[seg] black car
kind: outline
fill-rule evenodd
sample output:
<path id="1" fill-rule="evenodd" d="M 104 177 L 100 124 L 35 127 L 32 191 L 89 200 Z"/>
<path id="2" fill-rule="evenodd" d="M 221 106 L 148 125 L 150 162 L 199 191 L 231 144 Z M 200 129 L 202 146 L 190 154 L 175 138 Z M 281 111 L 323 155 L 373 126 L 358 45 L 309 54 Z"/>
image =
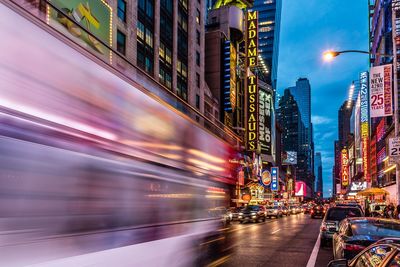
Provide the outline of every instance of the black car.
<path id="1" fill-rule="evenodd" d="M 233 207 L 229 209 L 229 214 L 231 218 L 232 221 L 236 221 L 239 220 L 239 214 L 243 208 L 244 207 Z"/>
<path id="2" fill-rule="evenodd" d="M 240 223 L 243 223 L 249 221 L 256 222 L 262 220 L 260 221 L 265 221 L 266 219 L 266 210 L 264 206 L 258 205 L 248 205 L 250 206 L 246 206 L 239 214 L 239 219 Z"/>
<path id="3" fill-rule="evenodd" d="M 344 258 L 349 260 L 356 256 L 361 251 L 368 246 L 383 238 L 390 237 L 400 237 L 400 221 L 391 219 L 386 219 L 368 217 L 364 218 L 348 218 L 342 221 L 340 224 L 338 233 L 334 234 L 333 239 L 333 249 L 334 259 Z"/>
<path id="4" fill-rule="evenodd" d="M 333 207 L 329 208 L 322 222 L 320 230 L 321 246 L 323 247 L 327 245 L 328 241 L 330 241 L 335 233 L 339 230 L 339 222 L 349 217 L 363 217 L 364 215 L 361 209 L 357 207 L 345 206 L 339 207 Z"/>
<path id="5" fill-rule="evenodd" d="M 389 239 L 384 239 L 377 242 L 364 249 L 364 250 L 357 255 L 350 261 L 346 259 L 339 259 L 329 262 L 328 267 L 348 267 L 369 266 L 392 267 L 396 266 L 400 266 L 400 239 L 388 238 Z"/>
<path id="6" fill-rule="evenodd" d="M 318 205 L 314 206 L 310 211 L 310 214 L 311 218 L 315 218 L 318 217 L 323 218 L 325 216 L 326 208 L 325 210 L 324 206 L 320 205 Z"/>

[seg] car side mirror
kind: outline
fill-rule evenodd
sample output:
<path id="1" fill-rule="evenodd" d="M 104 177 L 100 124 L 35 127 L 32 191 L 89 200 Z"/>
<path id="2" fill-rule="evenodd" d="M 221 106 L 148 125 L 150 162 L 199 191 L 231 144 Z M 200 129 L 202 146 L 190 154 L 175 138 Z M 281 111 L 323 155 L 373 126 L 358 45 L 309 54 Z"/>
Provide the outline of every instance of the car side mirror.
<path id="1" fill-rule="evenodd" d="M 330 267 L 347 267 L 348 265 L 348 261 L 345 259 L 337 259 L 339 260 L 334 260 L 329 262 L 327 266 Z"/>

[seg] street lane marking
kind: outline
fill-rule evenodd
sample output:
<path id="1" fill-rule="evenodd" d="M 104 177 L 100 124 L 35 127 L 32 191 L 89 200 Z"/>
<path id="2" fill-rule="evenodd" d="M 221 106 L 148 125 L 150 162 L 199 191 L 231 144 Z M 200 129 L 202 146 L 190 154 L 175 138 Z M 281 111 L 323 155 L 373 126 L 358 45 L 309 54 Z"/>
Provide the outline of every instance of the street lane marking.
<path id="1" fill-rule="evenodd" d="M 315 267 L 315 264 L 317 259 L 318 253 L 320 246 L 320 233 L 317 238 L 317 240 L 315 244 L 309 259 L 306 267 Z"/>
<path id="2" fill-rule="evenodd" d="M 270 234 L 273 234 L 281 230 L 282 229 L 278 229 L 274 231 Z"/>

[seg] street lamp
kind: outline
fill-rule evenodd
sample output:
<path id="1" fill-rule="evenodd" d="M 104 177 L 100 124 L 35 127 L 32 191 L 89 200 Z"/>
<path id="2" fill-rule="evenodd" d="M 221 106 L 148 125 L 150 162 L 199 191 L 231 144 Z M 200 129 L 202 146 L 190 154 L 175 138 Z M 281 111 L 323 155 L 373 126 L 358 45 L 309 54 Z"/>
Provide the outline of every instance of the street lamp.
<path id="1" fill-rule="evenodd" d="M 325 61 L 330 61 L 335 57 L 343 53 L 356 53 L 369 54 L 369 52 L 368 51 L 356 50 L 350 50 L 336 51 L 328 50 L 323 53 L 323 57 Z"/>

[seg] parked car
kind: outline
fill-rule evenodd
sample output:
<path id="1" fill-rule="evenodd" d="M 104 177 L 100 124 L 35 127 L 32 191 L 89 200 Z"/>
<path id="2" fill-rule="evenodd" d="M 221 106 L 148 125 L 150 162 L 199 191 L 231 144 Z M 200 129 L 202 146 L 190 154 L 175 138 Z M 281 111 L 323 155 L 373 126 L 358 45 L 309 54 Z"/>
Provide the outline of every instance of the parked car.
<path id="1" fill-rule="evenodd" d="M 370 266 L 391 267 L 400 266 L 400 238 L 389 238 L 387 239 L 383 239 L 369 246 L 363 250 L 358 254 L 351 260 L 343 259 L 337 259 L 329 262 L 328 267 L 351 267 L 366 266 Z"/>
<path id="2" fill-rule="evenodd" d="M 350 260 L 366 247 L 381 239 L 388 237 L 400 237 L 400 221 L 392 219 L 386 219 L 366 217 L 362 218 L 348 218 L 343 220 L 340 224 L 338 233 L 334 234 L 333 239 L 333 253 L 334 259 L 344 258 Z"/>
<path id="3" fill-rule="evenodd" d="M 246 206 L 243 210 L 240 211 L 239 216 L 240 223 L 243 223 L 249 221 L 256 222 L 261 220 L 264 221 L 266 220 L 266 210 L 264 206 L 260 205 L 248 205 L 250 206 Z"/>
<path id="4" fill-rule="evenodd" d="M 283 206 L 285 207 L 282 207 L 282 211 L 283 215 L 288 216 L 290 216 L 290 211 L 287 207 Z"/>
<path id="5" fill-rule="evenodd" d="M 315 218 L 318 217 L 323 218 L 325 216 L 326 210 L 324 206 L 320 205 L 317 205 L 313 207 L 310 212 L 311 218 Z"/>
<path id="6" fill-rule="evenodd" d="M 338 227 L 340 222 L 344 219 L 350 217 L 363 217 L 364 215 L 361 209 L 357 207 L 349 206 L 335 206 L 337 207 L 332 207 L 328 209 L 322 222 L 320 229 L 321 246 L 323 247 L 327 245 L 328 241 L 332 240 L 333 235 L 338 231 Z"/>
<path id="7" fill-rule="evenodd" d="M 229 211 L 231 218 L 232 221 L 236 221 L 239 220 L 239 214 L 243 208 L 244 207 L 233 207 L 229 209 Z"/>
<path id="8" fill-rule="evenodd" d="M 270 218 L 273 217 L 277 217 L 275 218 L 281 217 L 283 216 L 283 212 L 281 207 L 279 206 L 268 206 L 266 209 L 266 216 Z"/>

